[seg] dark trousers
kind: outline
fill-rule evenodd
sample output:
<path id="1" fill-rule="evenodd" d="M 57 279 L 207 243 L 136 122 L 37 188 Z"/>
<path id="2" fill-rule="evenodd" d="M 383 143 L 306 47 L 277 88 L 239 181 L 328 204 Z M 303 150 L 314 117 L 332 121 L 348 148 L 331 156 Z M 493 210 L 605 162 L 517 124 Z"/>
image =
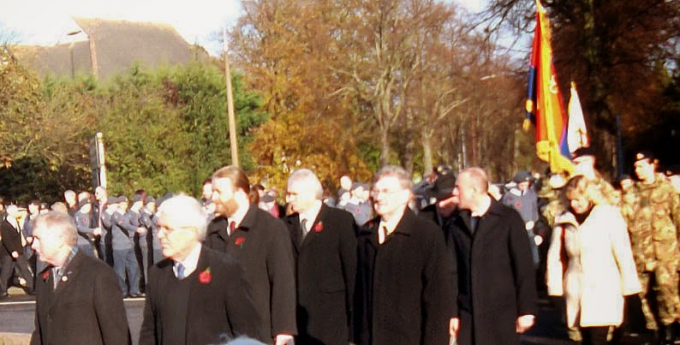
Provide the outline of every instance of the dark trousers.
<path id="1" fill-rule="evenodd" d="M 129 292 L 126 283 L 126 272 L 128 280 L 130 289 L 129 288 L 130 295 L 135 295 L 139 294 L 139 290 L 140 274 L 137 260 L 136 259 L 133 247 L 128 249 L 118 250 L 113 250 L 113 256 L 114 270 L 119 279 L 119 283 L 124 296 Z"/>
<path id="2" fill-rule="evenodd" d="M 10 284 L 10 280 L 13 276 L 15 267 L 18 268 L 21 276 L 26 282 L 26 289 L 32 292 L 33 290 L 33 276 L 29 268 L 28 262 L 23 255 L 20 255 L 16 260 L 9 256 L 5 256 L 1 258 L 0 279 L 0 293 L 8 292 L 7 291 Z"/>
<path id="3" fill-rule="evenodd" d="M 607 337 L 609 329 L 609 326 L 605 326 L 601 327 L 585 327 L 581 328 L 582 340 L 582 345 L 604 345 L 608 344 Z"/>
<path id="4" fill-rule="evenodd" d="M 141 258 L 140 262 L 141 264 L 139 265 L 142 270 L 143 277 L 144 279 L 144 285 L 146 288 L 146 286 L 148 279 L 148 273 L 149 263 L 151 259 L 149 256 L 149 251 L 148 246 L 145 242 L 141 242 L 139 243 L 140 255 L 141 253 L 140 258 Z"/>

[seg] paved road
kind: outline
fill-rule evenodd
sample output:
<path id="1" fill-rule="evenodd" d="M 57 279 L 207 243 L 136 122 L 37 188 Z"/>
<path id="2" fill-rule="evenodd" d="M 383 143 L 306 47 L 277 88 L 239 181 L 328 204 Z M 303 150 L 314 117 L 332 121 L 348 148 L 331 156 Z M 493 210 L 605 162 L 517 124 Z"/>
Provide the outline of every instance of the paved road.
<path id="1" fill-rule="evenodd" d="M 25 295 L 17 289 L 10 289 L 10 298 L 0 301 L 0 334 L 4 333 L 23 334 L 30 334 L 34 329 L 35 302 L 33 297 Z M 134 299 L 125 299 L 125 304 L 128 321 L 133 340 L 133 344 L 137 344 L 138 338 L 143 316 L 144 298 L 136 298 Z"/>
<path id="2" fill-rule="evenodd" d="M 31 296 L 27 296 L 13 288 L 10 292 L 12 296 L 0 302 L 0 341 L 2 333 L 9 333 L 30 334 L 34 327 L 34 313 L 35 303 Z M 559 314 L 546 299 L 541 299 L 539 303 L 540 310 L 535 326 L 526 334 L 522 336 L 522 345 L 572 345 L 577 344 L 568 340 L 565 327 L 561 323 Z M 137 343 L 142 320 L 144 300 L 140 299 L 125 299 L 125 306 L 134 344 Z M 644 338 L 627 337 L 621 341 L 619 345 L 631 345 L 644 344 Z"/>

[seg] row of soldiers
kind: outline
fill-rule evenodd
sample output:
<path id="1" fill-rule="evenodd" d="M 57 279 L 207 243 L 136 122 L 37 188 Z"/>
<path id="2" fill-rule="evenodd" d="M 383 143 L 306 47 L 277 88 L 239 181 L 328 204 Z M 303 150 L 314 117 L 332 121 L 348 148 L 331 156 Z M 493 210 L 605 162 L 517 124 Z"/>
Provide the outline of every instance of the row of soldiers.
<path id="1" fill-rule="evenodd" d="M 634 169 L 637 181 L 628 176 L 622 177 L 618 191 L 604 180 L 595 169 L 595 158 L 591 148 L 583 148 L 576 151 L 574 162 L 577 172 L 591 179 L 595 183 L 599 197 L 606 203 L 619 206 L 622 214 L 627 223 L 631 246 L 636 264 L 637 271 L 643 290 L 640 295 L 642 311 L 644 315 L 647 329 L 653 331 L 663 343 L 674 343 L 674 323 L 680 322 L 680 304 L 679 283 L 680 257 L 679 241 L 680 233 L 680 167 L 672 166 L 664 173 L 658 172 L 659 162 L 651 151 L 642 151 L 635 154 Z M 551 229 L 556 215 L 567 207 L 558 196 L 562 186 L 560 175 L 554 175 L 539 194 L 552 200 L 543 209 L 543 214 Z M 578 334 L 572 330 L 570 336 L 578 340 Z"/>

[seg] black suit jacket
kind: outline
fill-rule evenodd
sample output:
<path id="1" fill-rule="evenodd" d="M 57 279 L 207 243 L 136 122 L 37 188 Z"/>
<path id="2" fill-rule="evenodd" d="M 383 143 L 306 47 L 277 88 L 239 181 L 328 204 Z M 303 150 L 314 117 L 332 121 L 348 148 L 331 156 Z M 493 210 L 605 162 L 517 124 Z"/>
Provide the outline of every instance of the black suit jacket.
<path id="1" fill-rule="evenodd" d="M 347 344 L 350 339 L 350 327 L 356 269 L 356 226 L 353 216 L 348 212 L 323 205 L 314 223 L 309 225 L 309 231 L 302 242 L 302 232 L 298 214 L 287 216 L 286 220 L 294 250 L 293 251 L 296 260 L 297 292 L 297 321 L 298 331 L 297 344 Z"/>
<path id="2" fill-rule="evenodd" d="M 184 279 L 191 279 L 189 293 L 185 299 L 176 299 L 164 293 L 166 288 L 178 282 L 173 270 L 173 261 L 169 259 L 163 260 L 149 269 L 149 276 L 144 317 L 140 333 L 140 344 L 161 344 L 165 343 L 190 344 L 219 344 L 221 336 L 231 339 L 244 335 L 252 338 L 263 339 L 259 325 L 259 320 L 250 295 L 250 288 L 244 280 L 242 269 L 232 257 L 202 246 L 196 270 Z M 180 303 L 186 305 L 186 323 L 174 325 L 164 320 L 164 313 L 172 313 L 175 305 Z M 167 327 L 185 327 L 186 339 L 170 339 L 166 335 Z"/>
<path id="3" fill-rule="evenodd" d="M 36 277 L 36 309 L 35 328 L 31 340 L 31 345 L 44 344 L 130 344 L 131 340 L 122 296 L 117 277 L 112 269 L 101 261 L 78 251 L 66 268 L 66 272 L 57 287 L 53 290 L 53 277 L 50 270 L 51 266 Z"/>
<path id="4" fill-rule="evenodd" d="M 477 230 L 473 232 L 469 231 L 471 219 L 470 211 L 462 210 L 454 221 L 452 227 L 458 272 L 458 304 L 461 311 L 461 329 L 459 333 L 459 343 L 463 345 L 470 344 L 469 339 L 475 339 L 474 344 L 519 344 L 519 338 L 515 331 L 515 324 L 518 316 L 530 314 L 536 316 L 536 294 L 535 271 L 523 220 L 515 210 L 504 205 L 492 198 L 492 202 L 488 211 L 479 221 Z"/>
<path id="5" fill-rule="evenodd" d="M 9 223 L 5 216 L 0 224 L 0 257 L 7 256 L 11 256 L 12 251 L 17 251 L 19 255 L 23 254 L 23 247 L 21 243 L 21 237 L 19 232 Z"/>
<path id="6" fill-rule="evenodd" d="M 262 320 L 263 331 L 270 336 L 264 342 L 271 343 L 275 335 L 284 333 L 293 335 L 297 334 L 295 318 L 296 295 L 293 257 L 291 245 L 285 224 L 279 219 L 275 218 L 252 203 L 239 227 L 228 237 L 226 230 L 228 223 L 224 218 L 216 218 L 211 222 L 212 240 L 206 240 L 206 245 L 217 250 L 222 250 L 236 259 L 244 270 L 246 280 L 251 287 L 255 306 Z"/>
<path id="7" fill-rule="evenodd" d="M 401 344 L 446 345 L 449 341 L 448 325 L 450 320 L 456 313 L 454 299 L 454 268 L 452 260 L 445 246 L 442 232 L 433 222 L 417 216 L 408 207 L 394 231 L 382 245 L 378 242 L 379 218 L 374 218 L 365 224 L 358 236 L 358 260 L 354 315 L 355 344 L 364 345 L 394 345 Z"/>

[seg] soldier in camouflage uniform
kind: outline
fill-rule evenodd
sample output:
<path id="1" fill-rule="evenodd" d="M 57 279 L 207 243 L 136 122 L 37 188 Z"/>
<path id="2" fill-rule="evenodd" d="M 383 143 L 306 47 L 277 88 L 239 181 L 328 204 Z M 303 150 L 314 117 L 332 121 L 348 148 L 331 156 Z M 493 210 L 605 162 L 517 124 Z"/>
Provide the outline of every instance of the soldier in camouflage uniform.
<path id="1" fill-rule="evenodd" d="M 547 204 L 541 208 L 541 214 L 545 219 L 548 226 L 552 229 L 554 226 L 555 217 L 565 210 L 564 201 L 560 199 L 562 188 L 566 183 L 566 180 L 564 176 L 555 172 L 550 177 L 548 181 L 544 183 L 541 189 L 538 193 L 539 197 L 547 200 Z"/>
<path id="2" fill-rule="evenodd" d="M 647 329 L 657 329 L 657 322 L 661 323 L 661 334 L 666 342 L 672 343 L 674 337 L 672 324 L 680 317 L 680 299 L 678 295 L 678 273 L 680 254 L 678 246 L 678 230 L 680 226 L 680 198 L 662 174 L 656 174 L 656 162 L 650 152 L 641 152 L 636 155 L 635 172 L 641 181 L 636 183 L 634 187 L 623 195 L 622 214 L 627 219 L 632 248 L 643 290 L 641 294 Z M 651 282 L 655 282 L 653 288 L 655 293 L 658 307 L 658 315 L 653 314 L 645 297 Z"/>

